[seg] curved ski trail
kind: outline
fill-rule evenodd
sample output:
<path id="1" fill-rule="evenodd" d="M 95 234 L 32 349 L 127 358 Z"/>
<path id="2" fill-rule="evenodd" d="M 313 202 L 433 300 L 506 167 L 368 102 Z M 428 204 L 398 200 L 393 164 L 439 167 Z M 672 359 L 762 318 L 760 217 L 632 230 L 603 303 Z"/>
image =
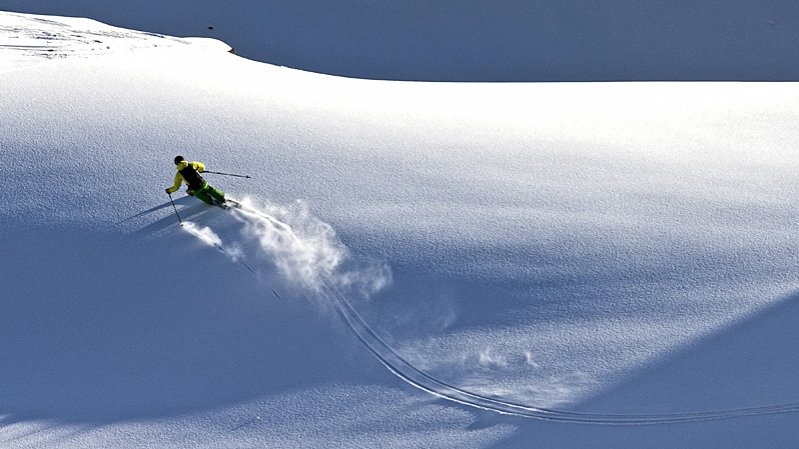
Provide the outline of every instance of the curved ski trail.
<path id="1" fill-rule="evenodd" d="M 446 382 L 422 371 L 406 360 L 385 342 L 365 321 L 339 290 L 327 282 L 322 294 L 334 305 L 342 318 L 359 339 L 381 363 L 396 375 L 413 386 L 437 396 L 458 403 L 504 414 L 560 422 L 605 425 L 656 425 L 716 420 L 771 414 L 799 412 L 799 402 L 727 409 L 674 413 L 627 414 L 584 413 L 537 407 L 494 398 L 471 392 Z"/>
<path id="2" fill-rule="evenodd" d="M 411 385 L 436 396 L 464 405 L 509 415 L 559 422 L 604 425 L 657 425 L 718 420 L 762 415 L 799 412 L 799 402 L 726 409 L 671 413 L 634 414 L 585 413 L 546 408 L 509 401 L 472 392 L 442 380 L 421 370 L 405 359 L 378 335 L 359 314 L 356 309 L 332 281 L 324 278 L 317 293 L 332 304 L 344 322 L 364 346 L 387 368 L 394 374 Z M 287 238 L 302 242 L 290 225 L 271 215 L 249 205 L 234 201 L 229 209 L 243 217 L 250 217 L 267 222 Z M 234 256 L 220 245 L 215 245 L 229 256 Z M 245 265 L 255 276 L 255 270 Z M 276 296 L 281 297 L 273 290 Z"/>

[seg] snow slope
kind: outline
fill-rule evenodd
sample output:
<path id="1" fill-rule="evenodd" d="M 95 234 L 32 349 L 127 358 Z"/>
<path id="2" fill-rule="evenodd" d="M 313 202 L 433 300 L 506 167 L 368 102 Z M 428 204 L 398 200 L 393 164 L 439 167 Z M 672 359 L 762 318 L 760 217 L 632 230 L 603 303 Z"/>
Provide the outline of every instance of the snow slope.
<path id="1" fill-rule="evenodd" d="M 240 55 L 264 62 L 317 72 L 360 78 L 445 81 L 597 81 L 634 80 L 730 80 L 771 81 L 798 80 L 799 8 L 794 0 L 709 0 L 674 3 L 652 0 L 617 0 L 600 2 L 583 0 L 505 0 L 498 2 L 479 0 L 392 1 L 388 0 L 293 0 L 289 1 L 145 0 L 124 4 L 99 0 L 52 1 L 1 0 L 0 10 L 94 18 L 121 27 L 182 36 L 204 36 L 221 39 L 234 47 Z"/>
<path id="2" fill-rule="evenodd" d="M 118 29 L 87 20 L 1 13 L 0 144 L 4 165 L 0 275 L 7 292 L 0 298 L 0 442 L 7 447 L 572 447 L 591 443 L 591 447 L 783 447 L 795 441 L 799 393 L 795 384 L 796 253 L 793 174 L 798 92 L 794 84 L 682 83 L 571 84 L 436 84 L 354 80 L 308 73 L 246 60 L 226 52 L 226 46 Z M 175 206 L 188 225 L 181 227 L 163 188 L 171 183 L 175 153 L 205 162 L 209 170 L 250 174 L 253 180 L 208 175 L 209 180 L 249 205 L 246 211 L 224 211 L 178 195 Z M 46 34 L 60 57 L 12 41 Z M 618 424 L 590 425 L 553 420 Z"/>

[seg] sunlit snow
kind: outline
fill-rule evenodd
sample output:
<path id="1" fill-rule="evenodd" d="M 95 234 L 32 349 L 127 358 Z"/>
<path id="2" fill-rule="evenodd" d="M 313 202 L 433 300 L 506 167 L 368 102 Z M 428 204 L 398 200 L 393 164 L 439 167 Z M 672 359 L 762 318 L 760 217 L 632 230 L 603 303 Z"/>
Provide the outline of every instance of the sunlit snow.
<path id="1" fill-rule="evenodd" d="M 369 81 L 309 73 L 239 58 L 223 43 L 131 31 L 84 19 L 0 13 L 0 146 L 4 162 L 0 278 L 0 444 L 4 447 L 298 447 L 485 448 L 573 447 L 591 440 L 595 447 L 672 447 L 686 441 L 697 447 L 782 447 L 796 440 L 799 393 L 793 378 L 799 364 L 794 337 L 797 269 L 795 148 L 799 142 L 799 91 L 793 83 L 650 83 L 476 84 Z M 176 154 L 204 162 L 209 170 L 252 175 L 250 179 L 207 174 L 206 179 L 245 204 L 225 211 L 177 192 L 174 207 L 163 190 L 171 184 Z"/>

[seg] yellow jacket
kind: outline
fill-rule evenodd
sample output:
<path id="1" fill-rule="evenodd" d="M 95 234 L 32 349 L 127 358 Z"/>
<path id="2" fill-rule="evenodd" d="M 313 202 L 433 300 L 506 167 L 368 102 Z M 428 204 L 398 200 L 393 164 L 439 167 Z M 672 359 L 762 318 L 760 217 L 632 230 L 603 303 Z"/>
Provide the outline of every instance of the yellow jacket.
<path id="1" fill-rule="evenodd" d="M 187 162 L 185 160 L 176 165 L 177 172 L 174 178 L 174 184 L 166 190 L 170 193 L 175 193 L 180 187 L 183 182 L 185 182 L 184 178 L 180 172 L 191 164 L 194 169 L 200 173 L 204 171 L 205 167 L 203 163 L 197 161 Z"/>

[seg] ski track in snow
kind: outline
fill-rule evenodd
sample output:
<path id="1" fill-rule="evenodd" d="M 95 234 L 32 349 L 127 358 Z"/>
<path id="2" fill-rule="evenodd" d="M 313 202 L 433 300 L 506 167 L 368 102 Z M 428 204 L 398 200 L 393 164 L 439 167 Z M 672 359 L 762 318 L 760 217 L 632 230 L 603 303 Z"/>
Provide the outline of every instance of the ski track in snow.
<path id="1" fill-rule="evenodd" d="M 799 402 L 727 409 L 675 413 L 631 414 L 584 413 L 545 408 L 502 400 L 474 393 L 448 383 L 424 372 L 406 360 L 386 343 L 363 319 L 347 299 L 336 287 L 326 284 L 323 296 L 334 305 L 342 318 L 364 346 L 387 368 L 398 377 L 417 388 L 445 399 L 461 404 L 504 414 L 559 422 L 601 425 L 657 425 L 706 421 L 772 414 L 791 413 L 799 412 Z"/>
<path id="2" fill-rule="evenodd" d="M 697 422 L 773 414 L 792 413 L 799 412 L 799 402 L 713 410 L 644 414 L 582 413 L 535 406 L 474 393 L 433 376 L 418 368 L 402 356 L 379 336 L 360 315 L 326 270 L 318 270 L 319 267 L 309 267 L 311 275 L 303 286 L 314 291 L 335 308 L 344 323 L 370 353 L 394 375 L 416 388 L 439 397 L 459 404 L 508 415 L 559 422 L 600 425 L 658 425 Z M 286 251 L 311 245 L 294 233 L 291 225 L 248 204 L 241 208 L 228 209 L 241 221 L 265 224 L 281 235 L 278 245 L 287 246 Z M 193 235 L 205 243 L 215 247 L 258 277 L 258 272 L 241 260 L 240 251 L 224 246 L 220 238 L 208 227 L 201 228 L 190 222 L 184 223 L 184 227 Z"/>
<path id="3" fill-rule="evenodd" d="M 431 374 L 415 365 L 386 342 L 358 312 L 341 279 L 331 276 L 331 267 L 337 267 L 340 247 L 318 247 L 319 241 L 306 239 L 306 235 L 298 236 L 293 228 L 274 216 L 259 211 L 233 211 L 233 216 L 243 221 L 246 228 L 255 233 L 251 238 L 227 244 L 228 235 L 220 235 L 210 227 L 200 225 L 187 229 L 207 244 L 215 247 L 258 277 L 262 274 L 246 263 L 242 249 L 251 249 L 259 254 L 282 258 L 283 277 L 298 280 L 320 298 L 330 303 L 347 326 L 376 359 L 395 375 L 412 386 L 433 395 L 462 405 L 514 416 L 560 422 L 601 425 L 636 426 L 708 421 L 766 415 L 796 413 L 799 409 L 799 402 L 757 406 L 668 413 L 638 413 L 624 414 L 602 413 L 582 413 L 530 405 L 474 392 Z M 9 62 L 13 70 L 64 58 L 83 58 L 131 49 L 180 44 L 182 39 L 118 29 L 82 19 L 59 18 L 49 19 L 4 13 L 0 22 L 0 62 Z M 48 425 L 12 423 L 0 426 L 0 432 L 11 440 L 24 441 L 26 445 L 48 444 L 53 442 L 48 436 L 61 431 L 65 440 L 82 430 L 58 429 L 50 433 Z M 156 222 L 144 229 L 145 234 L 156 228 L 162 228 L 164 223 Z M 244 419 L 230 429 L 244 429 L 251 421 Z M 10 17 L 28 24 L 16 24 Z M 125 220 L 141 216 L 145 212 Z M 321 243 L 330 243 L 323 238 Z"/>

